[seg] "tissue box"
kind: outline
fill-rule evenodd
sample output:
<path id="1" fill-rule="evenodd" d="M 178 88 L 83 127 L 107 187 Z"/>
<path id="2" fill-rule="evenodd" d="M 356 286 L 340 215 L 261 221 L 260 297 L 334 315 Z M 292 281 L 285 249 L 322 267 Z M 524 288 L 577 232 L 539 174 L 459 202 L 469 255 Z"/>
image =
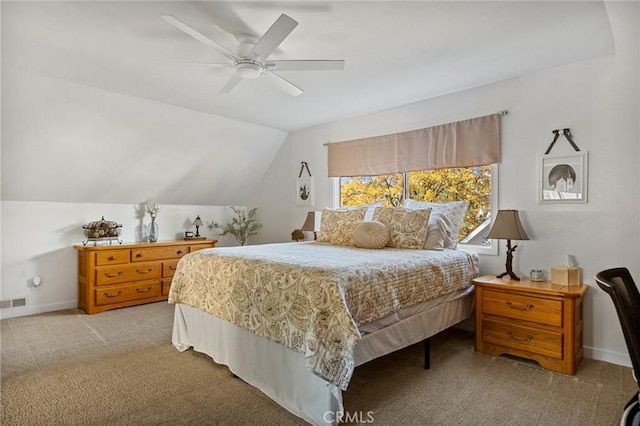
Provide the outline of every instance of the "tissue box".
<path id="1" fill-rule="evenodd" d="M 551 282 L 555 284 L 565 285 L 569 286 L 576 285 L 580 285 L 580 270 L 578 267 L 570 266 L 556 266 L 551 268 Z"/>

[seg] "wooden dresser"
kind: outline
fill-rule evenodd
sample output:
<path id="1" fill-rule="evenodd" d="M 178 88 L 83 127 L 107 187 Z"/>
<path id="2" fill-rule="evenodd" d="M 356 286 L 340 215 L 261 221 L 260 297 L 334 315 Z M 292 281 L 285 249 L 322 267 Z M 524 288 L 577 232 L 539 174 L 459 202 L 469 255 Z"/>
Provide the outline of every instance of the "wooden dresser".
<path id="1" fill-rule="evenodd" d="M 527 278 L 523 278 L 519 281 L 498 279 L 494 274 L 474 279 L 476 308 L 475 325 L 475 350 L 495 356 L 509 354 L 537 361 L 544 368 L 566 374 L 574 375 L 583 356 L 582 340 L 583 326 L 583 297 L 588 287 L 586 285 L 568 286 L 553 284 L 549 281 L 533 282 Z"/>
<path id="2" fill-rule="evenodd" d="M 195 240 L 193 241 L 179 241 L 101 246 L 74 246 L 78 254 L 78 307 L 88 314 L 93 314 L 112 309 L 159 301 L 167 300 L 173 274 L 180 258 L 186 254 L 202 249 L 215 247 L 216 240 Z"/>

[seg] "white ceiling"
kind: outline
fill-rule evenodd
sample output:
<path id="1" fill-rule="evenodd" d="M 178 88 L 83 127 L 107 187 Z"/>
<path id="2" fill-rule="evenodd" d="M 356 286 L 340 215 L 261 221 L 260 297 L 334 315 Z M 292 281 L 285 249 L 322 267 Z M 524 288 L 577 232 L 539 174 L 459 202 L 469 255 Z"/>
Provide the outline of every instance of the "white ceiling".
<path id="1" fill-rule="evenodd" d="M 408 103 L 552 67 L 613 53 L 614 45 L 606 9 L 602 2 L 480 2 L 377 1 L 335 2 L 110 2 L 2 2 L 2 68 L 32 73 L 283 130 L 294 130 Z M 228 95 L 216 94 L 234 70 L 189 64 L 184 62 L 222 62 L 225 58 L 214 50 L 190 37 L 161 19 L 161 15 L 171 14 L 209 37 L 235 50 L 235 35 L 243 33 L 263 34 L 282 12 L 300 23 L 269 59 L 343 59 L 347 62 L 343 71 L 280 72 L 283 76 L 306 91 L 295 98 L 268 84 L 263 77 L 244 81 Z"/>

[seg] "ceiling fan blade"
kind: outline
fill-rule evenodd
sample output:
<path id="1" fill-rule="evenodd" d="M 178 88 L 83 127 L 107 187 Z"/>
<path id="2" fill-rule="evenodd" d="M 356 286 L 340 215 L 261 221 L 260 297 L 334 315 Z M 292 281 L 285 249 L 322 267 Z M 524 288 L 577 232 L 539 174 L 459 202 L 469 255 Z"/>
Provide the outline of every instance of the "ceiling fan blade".
<path id="1" fill-rule="evenodd" d="M 180 65 L 191 65 L 202 66 L 219 67 L 232 68 L 234 65 L 231 63 L 222 63 L 202 62 L 179 62 Z"/>
<path id="2" fill-rule="evenodd" d="M 234 61 L 240 60 L 240 58 L 232 51 L 226 47 L 212 40 L 203 34 L 199 32 L 183 22 L 171 15 L 164 15 L 160 17 L 167 22 L 199 41 L 217 50 L 228 58 Z"/>
<path id="3" fill-rule="evenodd" d="M 243 79 L 240 75 L 234 72 L 234 73 L 220 90 L 218 93 L 221 94 L 227 94 L 231 92 L 231 90 L 235 88 Z"/>
<path id="4" fill-rule="evenodd" d="M 268 81 L 269 81 L 276 86 L 281 89 L 293 96 L 297 96 L 305 92 L 304 91 L 285 79 L 278 75 L 274 73 L 270 72 L 266 72 L 262 74 L 267 77 Z"/>
<path id="5" fill-rule="evenodd" d="M 282 42 L 299 23 L 285 14 L 281 14 L 279 18 L 275 22 L 258 41 L 249 53 L 249 57 L 253 58 L 257 55 L 264 61 Z"/>
<path id="6" fill-rule="evenodd" d="M 345 60 L 274 60 L 269 62 L 268 60 L 267 67 L 276 71 L 297 71 L 320 70 L 343 70 L 345 65 Z M 271 65 L 275 65 L 272 69 Z"/>

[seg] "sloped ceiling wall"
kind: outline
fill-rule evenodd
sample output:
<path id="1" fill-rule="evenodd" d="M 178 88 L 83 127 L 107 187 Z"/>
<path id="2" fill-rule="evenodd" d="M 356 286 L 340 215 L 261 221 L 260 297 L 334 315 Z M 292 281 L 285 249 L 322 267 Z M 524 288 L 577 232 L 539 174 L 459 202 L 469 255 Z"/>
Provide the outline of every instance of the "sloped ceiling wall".
<path id="1" fill-rule="evenodd" d="M 2 80 L 2 200 L 108 203 L 137 203 L 153 197 L 165 204 L 246 205 L 285 137 L 287 132 L 217 116 L 27 73 L 11 72 L 3 69 Z"/>

